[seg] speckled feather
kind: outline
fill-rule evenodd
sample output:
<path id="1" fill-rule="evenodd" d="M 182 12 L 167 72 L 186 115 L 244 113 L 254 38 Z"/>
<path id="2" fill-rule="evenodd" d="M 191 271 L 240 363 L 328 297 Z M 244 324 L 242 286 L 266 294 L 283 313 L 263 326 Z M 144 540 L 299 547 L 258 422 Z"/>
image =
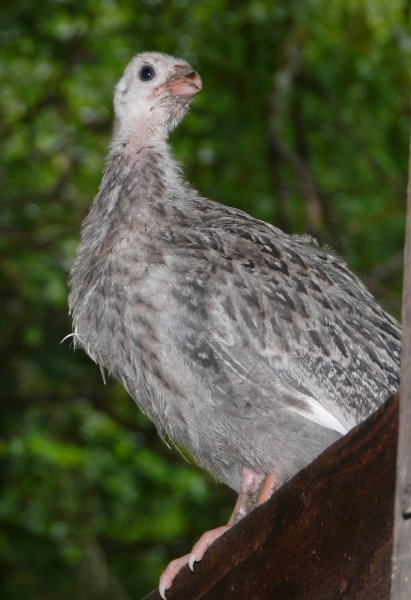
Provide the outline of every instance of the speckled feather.
<path id="1" fill-rule="evenodd" d="M 238 491 L 242 466 L 286 480 L 318 455 L 327 446 L 376 409 L 399 385 L 400 327 L 382 308 L 340 258 L 318 246 L 311 237 L 291 236 L 240 211 L 203 198 L 185 182 L 166 145 L 166 135 L 184 115 L 190 103 L 179 98 L 165 100 L 158 90 L 151 102 L 161 105 L 163 123 L 160 134 L 138 136 L 145 122 L 137 113 L 135 127 L 122 127 L 119 106 L 114 141 L 101 187 L 83 226 L 81 244 L 71 275 L 69 305 L 72 312 L 75 344 L 84 348 L 93 360 L 119 379 L 161 434 L 188 448 L 197 461 L 222 481 Z M 139 65 L 148 58 L 165 72 L 164 81 L 170 80 L 171 66 L 177 61 L 156 53 L 136 57 L 131 65 Z M 152 108 L 144 116 L 149 120 Z"/>

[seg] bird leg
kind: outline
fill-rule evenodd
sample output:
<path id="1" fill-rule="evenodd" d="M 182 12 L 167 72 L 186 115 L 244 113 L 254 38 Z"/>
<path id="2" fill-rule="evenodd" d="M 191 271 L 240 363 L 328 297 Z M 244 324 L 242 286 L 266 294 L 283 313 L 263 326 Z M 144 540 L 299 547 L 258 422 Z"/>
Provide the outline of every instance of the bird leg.
<path id="1" fill-rule="evenodd" d="M 191 571 L 193 570 L 194 563 L 201 560 L 210 545 L 256 506 L 269 498 L 269 494 L 275 491 L 274 485 L 275 477 L 268 475 L 264 475 L 255 471 L 248 467 L 243 467 L 241 474 L 240 487 L 239 495 L 233 511 L 227 525 L 205 532 L 194 545 L 190 553 L 174 560 L 170 562 L 160 577 L 159 590 L 161 598 L 165 599 L 165 591 L 171 587 L 173 580 L 182 567 L 188 564 Z M 267 483 L 270 477 L 272 479 Z"/>
<path id="2" fill-rule="evenodd" d="M 260 488 L 260 491 L 256 506 L 258 506 L 262 504 L 271 498 L 274 493 L 278 490 L 282 483 L 280 479 L 271 474 L 267 474 L 264 479 Z"/>

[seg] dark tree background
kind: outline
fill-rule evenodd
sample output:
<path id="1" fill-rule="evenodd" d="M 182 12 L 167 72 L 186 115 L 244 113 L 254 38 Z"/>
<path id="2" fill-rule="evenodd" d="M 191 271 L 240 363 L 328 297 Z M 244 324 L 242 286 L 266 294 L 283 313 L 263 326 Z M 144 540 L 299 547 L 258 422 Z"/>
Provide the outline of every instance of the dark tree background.
<path id="1" fill-rule="evenodd" d="M 287 2 L 260 1 L 118 0 L 6 0 L 1 7 L 0 131 L 1 245 L 0 316 L 1 390 L 0 596 L 6 600 L 132 600 L 150 590 L 168 559 L 185 552 L 201 531 L 226 521 L 233 498 L 231 493 L 161 443 L 151 426 L 120 387 L 112 382 L 104 386 L 98 369 L 81 352 L 73 353 L 68 342 L 59 344 L 71 327 L 67 312 L 67 277 L 77 244 L 80 225 L 99 184 L 111 128 L 113 87 L 132 54 L 144 50 L 162 50 L 188 59 L 202 75 L 205 86 L 184 123 L 172 137 L 176 156 L 185 163 L 188 177 L 204 195 L 241 208 L 292 232 L 310 232 L 342 254 L 388 310 L 399 317 L 409 117 L 410 0 L 291 0 Z"/>

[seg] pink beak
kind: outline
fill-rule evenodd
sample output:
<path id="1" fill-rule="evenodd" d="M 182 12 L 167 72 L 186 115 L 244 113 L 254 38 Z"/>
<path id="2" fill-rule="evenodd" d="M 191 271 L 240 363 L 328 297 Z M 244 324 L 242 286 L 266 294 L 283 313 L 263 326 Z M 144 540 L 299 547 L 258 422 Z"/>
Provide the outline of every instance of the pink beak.
<path id="1" fill-rule="evenodd" d="M 182 96 L 191 97 L 195 95 L 202 90 L 202 81 L 200 77 L 197 72 L 193 71 L 188 74 L 184 76 L 169 82 L 166 86 L 170 93 L 177 96 Z"/>

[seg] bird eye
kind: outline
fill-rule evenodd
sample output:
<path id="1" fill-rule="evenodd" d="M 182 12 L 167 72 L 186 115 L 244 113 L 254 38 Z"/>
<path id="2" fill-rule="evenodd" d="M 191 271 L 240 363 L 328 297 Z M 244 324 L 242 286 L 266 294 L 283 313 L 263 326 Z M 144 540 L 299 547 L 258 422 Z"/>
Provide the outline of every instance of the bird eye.
<path id="1" fill-rule="evenodd" d="M 149 66 L 143 66 L 139 72 L 139 76 L 140 80 L 144 81 L 148 81 L 152 80 L 155 76 L 155 71 L 153 67 Z"/>

